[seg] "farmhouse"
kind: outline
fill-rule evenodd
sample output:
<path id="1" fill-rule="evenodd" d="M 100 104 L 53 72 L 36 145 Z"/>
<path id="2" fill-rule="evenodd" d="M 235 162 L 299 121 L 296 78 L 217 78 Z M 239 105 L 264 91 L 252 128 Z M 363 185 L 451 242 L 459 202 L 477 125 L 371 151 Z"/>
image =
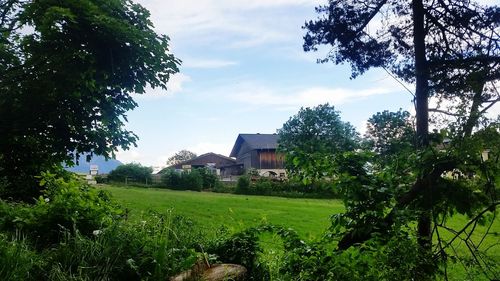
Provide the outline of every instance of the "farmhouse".
<path id="1" fill-rule="evenodd" d="M 221 171 L 227 166 L 232 166 L 236 164 L 236 160 L 223 155 L 218 154 L 210 152 L 211 153 L 206 153 L 189 160 L 184 161 L 167 168 L 179 170 L 190 170 L 193 168 L 207 168 L 215 173 L 213 174 L 221 175 Z"/>
<path id="2" fill-rule="evenodd" d="M 236 163 L 242 167 L 245 171 L 252 170 L 252 169 L 257 171 L 259 175 L 273 177 L 285 177 L 285 171 L 283 163 L 283 155 L 276 152 L 278 140 L 278 134 L 239 134 L 229 156 L 236 158 Z"/>

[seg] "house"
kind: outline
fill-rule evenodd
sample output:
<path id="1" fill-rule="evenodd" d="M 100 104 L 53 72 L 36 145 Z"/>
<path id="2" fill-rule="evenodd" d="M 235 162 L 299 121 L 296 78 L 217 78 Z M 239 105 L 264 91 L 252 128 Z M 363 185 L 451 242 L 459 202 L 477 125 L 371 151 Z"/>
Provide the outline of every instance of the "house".
<path id="1" fill-rule="evenodd" d="M 255 170 L 260 176 L 278 177 L 282 178 L 286 176 L 283 162 L 284 158 L 282 154 L 277 153 L 278 138 L 278 134 L 239 134 L 231 151 L 230 156 L 236 158 L 236 164 L 243 168 L 244 171 Z"/>
<path id="2" fill-rule="evenodd" d="M 217 175 L 221 175 L 221 171 L 227 166 L 232 166 L 236 164 L 236 160 L 223 155 L 218 154 L 210 152 L 211 153 L 206 153 L 196 157 L 189 160 L 183 161 L 177 164 L 168 167 L 167 169 L 184 170 L 189 171 L 193 168 L 206 168 L 213 171 Z"/>

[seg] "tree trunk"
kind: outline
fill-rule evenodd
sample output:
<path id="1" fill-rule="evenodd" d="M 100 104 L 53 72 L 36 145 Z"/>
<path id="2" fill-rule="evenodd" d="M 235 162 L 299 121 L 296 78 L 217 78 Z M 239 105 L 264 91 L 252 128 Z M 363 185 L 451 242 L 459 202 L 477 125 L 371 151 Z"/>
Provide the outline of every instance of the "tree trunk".
<path id="1" fill-rule="evenodd" d="M 482 96 L 485 83 L 484 81 L 480 81 L 477 86 L 473 88 L 474 95 L 472 101 L 471 110 L 468 117 L 466 124 L 464 125 L 463 132 L 464 137 L 470 137 L 472 134 L 473 127 L 477 125 L 479 118 L 481 115 L 479 108 L 482 103 L 483 96 L 482 98 Z"/>
<path id="2" fill-rule="evenodd" d="M 429 73 L 426 55 L 425 36 L 426 38 L 425 21 L 425 9 L 422 0 L 412 0 L 413 20 L 413 34 L 415 58 L 415 70 L 416 88 L 415 92 L 416 104 L 416 118 L 417 126 L 416 130 L 417 144 L 417 150 L 424 150 L 429 146 L 428 127 L 428 121 Z M 431 223 L 432 209 L 432 182 L 426 181 L 422 191 L 422 209 L 418 219 L 417 232 L 417 238 L 424 256 L 432 251 Z M 426 267 L 423 262 L 417 270 L 416 275 L 417 280 L 427 280 Z M 420 177 L 426 177 L 426 175 L 420 175 Z"/>

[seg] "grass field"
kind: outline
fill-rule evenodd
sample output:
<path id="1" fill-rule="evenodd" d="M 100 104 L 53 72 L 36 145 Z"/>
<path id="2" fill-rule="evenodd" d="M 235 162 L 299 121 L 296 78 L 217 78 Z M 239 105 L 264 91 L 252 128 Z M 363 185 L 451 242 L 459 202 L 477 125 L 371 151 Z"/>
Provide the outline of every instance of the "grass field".
<path id="1" fill-rule="evenodd" d="M 304 199 L 295 199 L 275 197 L 239 195 L 204 192 L 176 191 L 165 189 L 151 189 L 132 187 L 110 186 L 103 186 L 102 188 L 111 192 L 114 198 L 130 211 L 131 219 L 139 219 L 142 213 L 151 210 L 162 212 L 171 210 L 175 213 L 191 219 L 210 232 L 214 233 L 216 229 L 224 225 L 232 231 L 236 231 L 258 225 L 263 222 L 289 227 L 295 229 L 303 239 L 310 240 L 320 237 L 325 229 L 330 225 L 329 217 L 344 210 L 341 200 Z M 500 224 L 497 219 L 491 227 L 491 235 L 487 236 L 484 242 L 484 248 L 490 248 L 488 251 L 495 261 L 500 261 L 500 249 L 498 235 L 500 231 Z M 451 276 L 455 277 L 449 280 L 476 280 L 475 275 L 469 276 L 458 261 L 456 264 L 450 264 Z M 447 225 L 458 230 L 466 224 L 468 220 L 465 216 L 456 215 Z M 470 254 L 463 242 L 458 239 L 453 248 L 462 255 L 469 256 Z M 478 226 L 478 231 L 473 234 L 473 239 L 476 243 L 482 239 L 480 234 L 485 226 Z M 442 230 L 441 235 L 448 239 L 452 237 L 451 233 Z"/>
<path id="2" fill-rule="evenodd" d="M 196 221 L 202 227 L 209 229 L 217 228 L 223 225 L 235 231 L 254 226 L 264 222 L 293 228 L 305 239 L 311 239 L 315 237 L 319 237 L 330 224 L 329 219 L 330 215 L 343 211 L 343 204 L 340 200 L 296 199 L 274 197 L 237 195 L 205 192 L 177 191 L 162 189 L 151 189 L 128 187 L 104 186 L 103 188 L 110 191 L 115 199 L 131 211 L 132 218 L 140 216 L 142 211 L 152 210 L 163 212 L 172 209 L 174 213 L 182 215 Z"/>

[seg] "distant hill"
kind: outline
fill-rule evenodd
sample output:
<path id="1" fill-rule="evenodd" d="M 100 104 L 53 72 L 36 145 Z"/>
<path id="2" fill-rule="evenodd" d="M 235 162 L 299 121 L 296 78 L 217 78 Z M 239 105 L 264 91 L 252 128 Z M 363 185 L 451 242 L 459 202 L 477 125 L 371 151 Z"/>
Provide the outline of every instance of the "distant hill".
<path id="1" fill-rule="evenodd" d="M 90 165 L 98 165 L 98 169 L 99 174 L 106 174 L 113 170 L 117 167 L 123 163 L 115 159 L 111 159 L 107 160 L 102 156 L 93 156 L 90 162 L 86 162 L 86 155 L 81 155 L 79 159 L 79 165 L 71 167 L 65 167 L 66 170 L 77 173 L 89 173 Z"/>

